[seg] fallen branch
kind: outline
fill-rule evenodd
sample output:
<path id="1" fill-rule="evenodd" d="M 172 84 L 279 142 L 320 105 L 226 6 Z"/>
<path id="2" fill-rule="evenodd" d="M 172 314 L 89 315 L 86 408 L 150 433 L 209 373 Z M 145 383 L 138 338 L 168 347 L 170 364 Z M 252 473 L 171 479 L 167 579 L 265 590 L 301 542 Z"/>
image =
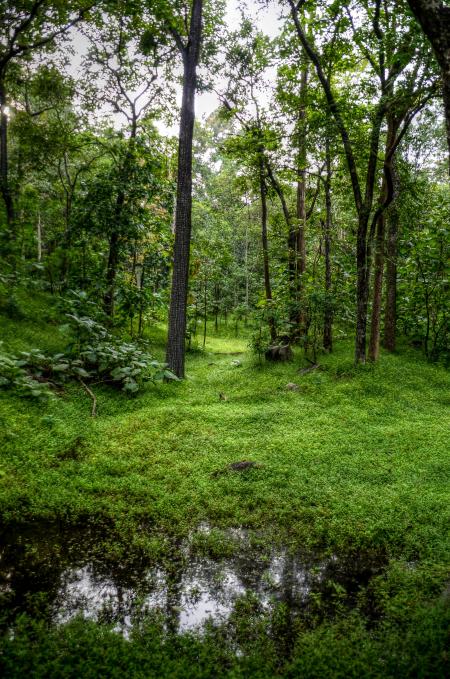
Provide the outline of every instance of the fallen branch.
<path id="1" fill-rule="evenodd" d="M 235 356 L 242 355 L 246 352 L 240 351 L 237 351 L 233 352 L 211 352 L 215 355 L 220 356 Z"/>
<path id="2" fill-rule="evenodd" d="M 87 394 L 89 395 L 93 402 L 92 407 L 91 413 L 91 417 L 95 417 L 96 415 L 96 406 L 97 402 L 95 394 L 92 391 L 81 379 L 82 378 L 78 378 L 80 383 L 83 387 Z"/>
<path id="3" fill-rule="evenodd" d="M 309 373 L 315 370 L 320 368 L 320 365 L 318 364 L 312 364 L 311 367 L 302 368 L 298 370 L 298 372 L 300 375 L 304 375 Z"/>

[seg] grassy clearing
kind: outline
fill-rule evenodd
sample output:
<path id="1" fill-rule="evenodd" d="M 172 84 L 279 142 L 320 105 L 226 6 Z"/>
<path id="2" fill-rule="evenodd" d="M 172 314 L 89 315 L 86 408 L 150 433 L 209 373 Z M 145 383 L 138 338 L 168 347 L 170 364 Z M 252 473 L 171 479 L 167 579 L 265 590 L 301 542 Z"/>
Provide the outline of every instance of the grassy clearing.
<path id="1" fill-rule="evenodd" d="M 164 552 L 166 534 L 184 536 L 202 520 L 220 528 L 242 525 L 265 530 L 268 538 L 342 553 L 370 549 L 386 554 L 390 561 L 385 576 L 376 583 L 376 597 L 383 626 L 376 632 L 368 632 L 360 616 L 331 621 L 299 636 L 290 666 L 283 665 L 284 676 L 444 676 L 445 591 L 449 560 L 449 422 L 445 408 L 450 380 L 442 367 L 427 364 L 417 353 L 405 349 L 397 355 L 383 355 L 378 365 L 353 369 L 351 345 L 343 341 L 333 355 L 320 358 L 323 369 L 299 376 L 300 356 L 290 365 L 261 365 L 247 353 L 237 357 L 227 352 L 246 351 L 246 340 L 229 336 L 208 338 L 206 352 L 189 356 L 187 380 L 179 384 L 158 384 L 134 398 L 97 386 L 98 418 L 89 418 L 90 403 L 82 389 L 71 385 L 63 396 L 45 406 L 0 392 L 0 421 L 3 436 L 0 475 L 0 512 L 5 523 L 57 518 L 77 522 L 87 517 L 114 524 L 125 545 L 136 544 L 156 557 Z M 165 676 L 272 676 L 281 670 L 260 647 L 267 634 L 256 634 L 245 658 L 238 659 L 211 633 L 202 640 L 166 641 L 161 632 L 115 646 L 114 634 L 80 622 L 58 631 L 25 628 L 6 652 L 10 677 L 20 650 L 29 660 L 30 634 L 41 641 L 34 647 L 36 676 Z M 64 343 L 56 328 L 42 319 L 42 300 L 21 321 L 2 320 L 2 338 L 7 349 L 18 350 L 34 347 L 55 351 Z M 67 658 L 72 658 L 77 638 L 88 654 L 95 648 L 105 648 L 103 661 L 92 659 L 91 669 L 70 673 Z M 254 460 L 259 466 L 243 472 L 226 471 L 227 465 L 240 460 Z M 162 355 L 163 328 L 155 328 L 151 337 L 156 355 Z M 298 383 L 299 391 L 287 391 L 287 382 Z M 199 659 L 193 671 L 190 654 Z M 143 522 L 153 530 L 143 534 Z M 115 652 L 123 646 L 120 663 Z M 123 674 L 111 670 L 115 662 Z"/>

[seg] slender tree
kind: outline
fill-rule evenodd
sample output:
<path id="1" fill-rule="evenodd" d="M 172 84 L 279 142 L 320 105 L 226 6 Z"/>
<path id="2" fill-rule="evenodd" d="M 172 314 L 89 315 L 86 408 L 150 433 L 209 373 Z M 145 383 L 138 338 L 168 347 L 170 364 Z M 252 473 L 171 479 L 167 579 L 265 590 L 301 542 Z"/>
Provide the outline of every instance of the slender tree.
<path id="1" fill-rule="evenodd" d="M 379 83 L 379 97 L 373 108 L 367 153 L 365 181 L 361 178 L 355 145 L 352 140 L 347 122 L 333 88 L 331 78 L 326 72 L 324 65 L 325 61 L 312 40 L 307 34 L 301 19 L 301 9 L 305 2 L 288 1 L 291 15 L 298 38 L 309 59 L 314 67 L 319 81 L 324 91 L 328 106 L 341 138 L 347 163 L 358 220 L 356 251 L 357 279 L 356 294 L 355 363 L 362 363 L 366 362 L 366 343 L 370 272 L 371 247 L 376 224 L 379 217 L 390 204 L 393 197 L 392 190 L 388 192 L 386 199 L 373 211 L 374 207 L 378 165 L 378 155 L 383 123 L 388 109 L 389 96 L 392 90 L 392 85 L 403 70 L 403 59 L 405 50 L 410 43 L 413 36 L 411 31 L 406 32 L 397 48 L 397 52 L 391 60 L 387 59 L 386 46 L 391 37 L 387 41 L 382 19 L 382 0 L 375 0 L 367 15 L 371 23 L 376 47 L 375 54 L 360 40 L 360 35 L 353 25 L 353 18 L 347 6 L 348 18 L 352 27 L 356 45 L 362 51 Z M 411 123 L 408 118 L 400 130 L 391 148 L 393 154 L 405 133 L 405 128 Z M 385 163 L 384 170 L 388 169 Z"/>
<path id="2" fill-rule="evenodd" d="M 186 41 L 173 25 L 170 31 L 181 54 L 183 63 L 183 86 L 178 153 L 177 196 L 175 214 L 175 234 L 172 283 L 169 313 L 169 322 L 166 358 L 169 368 L 180 378 L 184 378 L 185 366 L 185 342 L 187 318 L 187 303 L 192 213 L 192 148 L 195 114 L 195 95 L 197 83 L 197 67 L 199 62 L 202 33 L 202 18 L 203 4 L 202 0 L 192 0 L 189 32 Z"/>

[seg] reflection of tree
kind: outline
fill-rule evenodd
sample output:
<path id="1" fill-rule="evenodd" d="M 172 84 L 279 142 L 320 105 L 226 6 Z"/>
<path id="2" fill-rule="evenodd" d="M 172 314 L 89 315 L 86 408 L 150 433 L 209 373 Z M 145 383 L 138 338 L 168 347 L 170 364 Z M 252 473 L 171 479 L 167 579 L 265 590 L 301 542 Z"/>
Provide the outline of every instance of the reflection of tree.
<path id="1" fill-rule="evenodd" d="M 56 548 L 57 543 L 56 536 L 57 531 L 47 527 L 33 527 L 26 529 L 12 529 L 2 535 L 0 557 L 0 588 L 3 592 L 0 596 L 0 607 L 2 611 L 10 613 L 4 621 L 8 625 L 17 613 L 26 612 L 35 615 L 39 612 L 40 616 L 50 619 L 60 590 L 63 570 L 66 566 L 62 552 Z"/>
<path id="2" fill-rule="evenodd" d="M 175 635 L 179 633 L 180 627 L 180 617 L 183 588 L 183 570 L 184 564 L 181 549 L 181 542 L 177 540 L 167 569 L 166 592 L 166 624 L 169 635 Z"/>
<path id="3" fill-rule="evenodd" d="M 296 601 L 298 594 L 296 591 L 296 560 L 293 554 L 287 549 L 282 558 L 282 566 L 280 580 L 280 597 L 282 605 L 279 610 L 279 615 L 276 620 L 277 624 L 274 630 L 276 643 L 279 649 L 279 653 L 281 657 L 287 657 L 290 653 L 292 649 L 294 641 L 294 632 L 293 628 L 294 618 L 294 607 L 300 602 Z"/>

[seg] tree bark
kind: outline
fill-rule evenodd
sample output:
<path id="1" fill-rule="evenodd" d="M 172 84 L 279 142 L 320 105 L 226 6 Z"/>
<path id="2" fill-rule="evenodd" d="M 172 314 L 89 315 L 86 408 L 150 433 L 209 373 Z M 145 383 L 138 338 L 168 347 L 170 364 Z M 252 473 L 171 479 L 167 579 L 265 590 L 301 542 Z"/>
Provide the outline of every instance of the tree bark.
<path id="1" fill-rule="evenodd" d="M 378 218 L 376 229 L 374 270 L 373 297 L 371 321 L 371 330 L 369 343 L 368 356 L 371 361 L 377 361 L 379 357 L 382 301 L 382 295 L 384 264 L 385 233 L 386 217 L 386 211 L 382 211 Z M 392 178 L 393 174 L 394 156 L 390 152 L 395 142 L 398 130 L 402 121 L 401 117 L 394 118 L 392 115 L 388 115 L 387 126 L 388 124 L 386 143 L 384 166 L 384 174 L 380 197 L 380 205 L 382 205 L 388 200 L 388 177 Z M 396 197 L 393 192 L 390 204 Z"/>
<path id="2" fill-rule="evenodd" d="M 295 246 L 296 250 L 297 264 L 297 281 L 298 299 L 300 298 L 302 287 L 302 278 L 306 269 L 306 222 L 307 218 L 306 205 L 306 162 L 307 158 L 306 147 L 306 98 L 308 82 L 308 67 L 306 63 L 302 70 L 301 76 L 300 93 L 300 105 L 298 121 L 299 130 L 298 137 L 298 158 L 297 162 L 298 170 L 297 193 L 297 218 L 298 222 L 296 242 Z M 299 322 L 301 323 L 300 315 Z"/>
<path id="3" fill-rule="evenodd" d="M 9 180 L 8 155 L 8 117 L 6 112 L 7 104 L 5 83 L 3 76 L 0 79 L 0 188 L 4 202 L 6 215 L 7 224 L 9 228 L 9 234 L 10 238 L 15 239 L 14 226 L 14 205 Z"/>
<path id="4" fill-rule="evenodd" d="M 356 254 L 357 273 L 356 296 L 356 323 L 355 346 L 355 363 L 366 363 L 366 343 L 367 321 L 367 315 L 369 288 L 369 274 L 366 243 L 369 214 L 367 209 L 363 209 L 358 216 L 358 224 Z"/>
<path id="5" fill-rule="evenodd" d="M 269 258 L 267 228 L 267 189 L 265 181 L 265 168 L 264 159 L 261 153 L 260 162 L 259 180 L 260 186 L 261 214 L 261 231 L 263 258 L 264 278 L 266 302 L 268 303 L 268 322 L 271 341 L 275 343 L 277 335 L 275 321 L 273 317 L 273 311 L 271 307 L 272 300 L 272 296 L 270 276 Z"/>
<path id="6" fill-rule="evenodd" d="M 39 211 L 38 215 L 37 228 L 37 261 L 40 263 L 42 260 L 42 229 L 41 218 L 41 214 Z"/>
<path id="7" fill-rule="evenodd" d="M 188 44 L 183 49 L 183 89 L 179 136 L 178 157 L 177 196 L 175 218 L 175 234 L 172 281 L 166 360 L 170 369 L 180 378 L 184 378 L 185 364 L 185 339 L 187 318 L 186 313 L 188 286 L 191 230 L 192 188 L 192 147 L 195 113 L 194 106 L 198 64 L 202 31 L 202 0 L 193 0 Z"/>
<path id="8" fill-rule="evenodd" d="M 331 271 L 331 260 L 330 256 L 331 246 L 332 211 L 331 200 L 331 156 L 329 139 L 327 137 L 326 142 L 326 168 L 325 191 L 326 218 L 324 226 L 324 246 L 325 268 L 325 291 L 326 295 L 324 317 L 323 342 L 323 346 L 326 351 L 332 352 L 332 336 L 333 310 L 330 298 L 332 282 Z"/>
<path id="9" fill-rule="evenodd" d="M 397 298 L 397 259 L 399 215 L 397 208 L 394 205 L 387 215 L 387 231 L 386 254 L 386 294 L 384 324 L 384 333 L 383 344 L 384 348 L 392 352 L 395 351 L 396 345 Z"/>
<path id="10" fill-rule="evenodd" d="M 109 318 L 113 318 L 114 314 L 114 300 L 115 282 L 117 270 L 117 266 L 119 257 L 119 233 L 116 228 L 111 234 L 109 241 L 109 247 L 107 267 L 106 278 L 106 291 L 104 297 L 104 309 Z"/>

